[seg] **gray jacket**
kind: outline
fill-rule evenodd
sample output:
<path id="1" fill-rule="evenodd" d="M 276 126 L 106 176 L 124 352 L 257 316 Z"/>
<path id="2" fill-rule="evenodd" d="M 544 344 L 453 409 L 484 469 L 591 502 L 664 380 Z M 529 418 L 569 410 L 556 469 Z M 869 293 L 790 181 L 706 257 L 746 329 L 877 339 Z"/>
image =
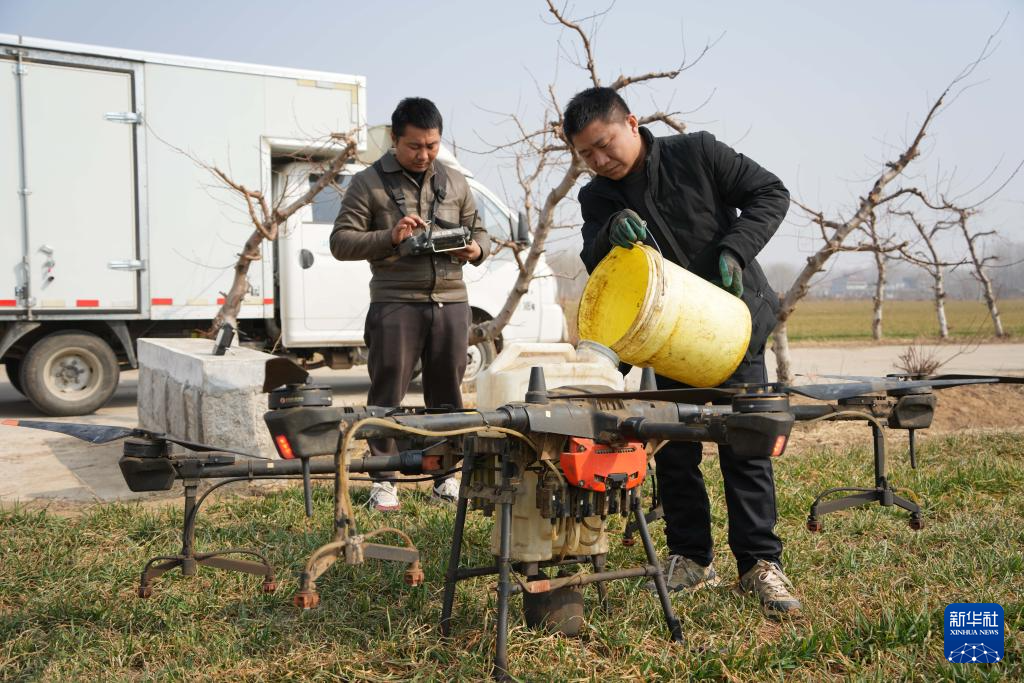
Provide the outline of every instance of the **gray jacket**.
<path id="1" fill-rule="evenodd" d="M 461 272 L 465 262 L 445 254 L 401 256 L 391 242 L 391 230 L 403 216 L 376 169 L 371 167 L 356 174 L 346 190 L 330 239 L 331 252 L 338 260 L 369 260 L 372 273 L 370 292 L 372 302 L 467 302 L 468 296 Z M 435 214 L 437 218 L 471 228 L 473 238 L 481 248 L 481 256 L 471 264 L 478 267 L 489 254 L 490 240 L 476 209 L 474 197 L 464 176 L 446 166 L 444 170 L 447 179 L 444 198 L 436 203 Z M 428 169 L 420 186 L 398 163 L 391 150 L 380 160 L 385 174 L 397 174 L 404 197 L 406 210 L 427 219 L 434 196 L 432 188 L 433 167 Z"/>

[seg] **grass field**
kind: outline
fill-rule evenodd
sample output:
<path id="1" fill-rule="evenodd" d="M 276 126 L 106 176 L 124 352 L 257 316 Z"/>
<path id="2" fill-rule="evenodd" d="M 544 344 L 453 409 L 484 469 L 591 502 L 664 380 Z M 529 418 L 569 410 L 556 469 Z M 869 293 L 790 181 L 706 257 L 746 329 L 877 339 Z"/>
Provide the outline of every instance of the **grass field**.
<path id="1" fill-rule="evenodd" d="M 806 608 L 804 618 L 780 623 L 763 619 L 755 602 L 723 588 L 674 598 L 689 644 L 670 644 L 655 599 L 632 580 L 611 584 L 611 611 L 600 611 L 588 591 L 585 634 L 577 640 L 544 635 L 522 627 L 518 599 L 513 601 L 510 659 L 514 674 L 529 681 L 722 680 L 1020 680 L 1024 675 L 1024 442 L 1016 432 L 929 438 L 921 449 L 919 470 L 911 471 L 896 446 L 892 479 L 924 499 L 928 527 L 911 532 L 903 514 L 875 507 L 828 516 L 824 533 L 812 535 L 803 529 L 808 503 L 824 487 L 870 483 L 870 453 L 866 450 L 805 452 L 776 461 L 781 536 L 787 544 L 784 560 Z M 325 539 L 330 503 L 327 487 L 317 487 L 315 524 L 307 528 L 297 488 L 255 497 L 228 497 L 212 503 L 199 517 L 198 550 L 247 545 L 266 548 L 283 582 L 276 595 L 261 594 L 260 580 L 206 568 L 190 580 L 172 572 L 156 582 L 154 598 L 139 601 L 134 594 L 142 563 L 152 555 L 176 551 L 180 510 L 103 504 L 76 518 L 14 509 L 0 512 L 0 680 L 480 680 L 487 676 L 493 644 L 494 592 L 484 578 L 460 584 L 452 637 L 441 638 L 437 632 L 445 554 L 453 518 L 451 509 L 434 506 L 419 491 L 407 494 L 403 514 L 387 518 L 410 532 L 425 556 L 426 587 L 404 587 L 400 568 L 372 562 L 362 567 L 335 566 L 320 582 L 323 606 L 303 615 L 291 606 L 296 574 L 307 554 Z M 998 602 L 1005 608 L 1007 658 L 997 665 L 954 665 L 943 659 L 943 608 L 957 602 Z M 704 464 L 714 510 L 719 572 L 732 583 L 736 574 L 725 544 L 723 493 L 714 457 Z M 489 520 L 472 514 L 468 535 L 473 562 L 486 562 Z M 637 562 L 641 551 L 613 544 L 610 567 Z M 378 526 L 382 517 L 362 509 L 362 529 Z M 654 527 L 658 544 L 664 544 L 660 522 Z"/>
<path id="2" fill-rule="evenodd" d="M 871 339 L 872 301 L 866 300 L 807 299 L 799 303 L 788 325 L 790 341 L 811 340 L 848 340 Z M 933 301 L 891 301 L 885 303 L 883 310 L 883 331 L 885 338 L 895 340 L 938 338 L 938 326 Z M 945 303 L 951 338 L 987 338 L 993 335 L 992 323 L 985 302 L 950 300 Z M 1004 330 L 1012 337 L 1024 337 L 1024 299 L 1009 299 L 998 302 Z"/>

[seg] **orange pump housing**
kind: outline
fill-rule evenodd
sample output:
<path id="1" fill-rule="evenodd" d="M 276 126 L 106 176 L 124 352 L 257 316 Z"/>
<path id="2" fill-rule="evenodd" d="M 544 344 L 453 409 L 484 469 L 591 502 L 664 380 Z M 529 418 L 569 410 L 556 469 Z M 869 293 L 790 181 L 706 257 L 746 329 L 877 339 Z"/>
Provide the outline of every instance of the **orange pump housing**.
<path id="1" fill-rule="evenodd" d="M 602 492 L 619 487 L 629 489 L 642 485 L 646 475 L 648 458 L 643 442 L 629 442 L 616 446 L 596 442 L 590 438 L 570 437 L 567 442 L 566 450 L 560 454 L 560 464 L 568 483 L 573 486 L 589 490 Z"/>

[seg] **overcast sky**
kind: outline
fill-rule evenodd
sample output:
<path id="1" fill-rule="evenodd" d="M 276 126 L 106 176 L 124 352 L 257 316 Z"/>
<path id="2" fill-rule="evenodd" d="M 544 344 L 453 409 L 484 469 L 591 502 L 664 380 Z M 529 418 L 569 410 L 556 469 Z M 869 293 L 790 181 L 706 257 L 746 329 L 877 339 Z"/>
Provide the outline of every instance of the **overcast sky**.
<path id="1" fill-rule="evenodd" d="M 944 86 L 979 53 L 987 37 L 1006 19 L 991 57 L 976 70 L 969 89 L 936 121 L 917 170 L 931 178 L 955 169 L 955 189 L 968 190 L 999 167 L 984 189 L 993 190 L 1024 158 L 1024 138 L 1018 129 L 1024 117 L 1024 4 L 1018 0 L 930 0 L 834 2 L 701 2 L 669 0 L 620 2 L 603 17 L 594 44 L 600 77 L 607 83 L 620 74 L 673 68 L 687 55 L 692 59 L 708 41 L 718 41 L 701 62 L 672 81 L 625 90 L 624 95 L 637 113 L 661 109 L 696 111 L 683 116 L 691 131 L 708 130 L 779 175 L 797 199 L 830 212 L 848 209 L 915 128 Z M 446 118 L 446 138 L 455 137 L 461 161 L 513 204 L 517 197 L 504 163 L 493 155 L 470 154 L 514 135 L 495 112 L 520 112 L 529 123 L 540 120 L 537 86 L 552 83 L 561 102 L 589 84 L 582 72 L 567 62 L 557 43 L 574 47 L 573 37 L 552 24 L 542 1 L 375 2 L 230 0 L 157 2 L 113 0 L 0 0 L 0 32 L 116 47 L 362 75 L 367 78 L 369 123 L 385 123 L 399 98 L 414 94 L 433 98 Z M 1024 242 L 1024 172 L 987 206 L 984 222 L 1009 239 Z M 799 263 L 816 248 L 813 231 L 790 219 L 767 247 L 760 260 Z M 568 13 L 580 18 L 607 9 L 610 3 L 575 2 Z"/>

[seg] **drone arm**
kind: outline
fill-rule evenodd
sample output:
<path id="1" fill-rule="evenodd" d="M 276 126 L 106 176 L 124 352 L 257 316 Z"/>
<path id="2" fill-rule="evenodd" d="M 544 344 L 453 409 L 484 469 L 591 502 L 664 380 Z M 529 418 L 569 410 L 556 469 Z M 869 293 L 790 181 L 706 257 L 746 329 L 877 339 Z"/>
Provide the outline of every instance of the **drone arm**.
<path id="1" fill-rule="evenodd" d="M 682 441 L 712 441 L 709 428 L 701 425 L 693 426 L 679 423 L 657 422 L 640 417 L 633 417 L 620 421 L 619 429 L 624 438 L 644 441 L 659 440 Z"/>
<path id="2" fill-rule="evenodd" d="M 301 474 L 302 469 L 300 460 L 274 460 L 276 461 L 258 462 L 248 461 L 226 466 L 205 467 L 196 474 L 196 478 L 261 477 Z M 391 455 L 350 458 L 348 465 L 349 472 L 364 473 L 397 471 L 403 474 L 422 474 L 426 471 L 421 451 L 413 450 Z M 309 473 L 313 475 L 335 473 L 333 458 L 328 457 L 306 458 L 309 463 Z"/>
<path id="3" fill-rule="evenodd" d="M 125 456 L 120 459 L 119 464 L 127 484 L 132 491 L 170 490 L 177 479 L 275 478 L 303 474 L 302 460 L 245 461 L 228 464 L 209 464 L 201 459 L 189 458 L 174 460 L 163 458 L 144 458 Z M 414 450 L 402 452 L 396 455 L 359 457 L 351 459 L 348 466 L 349 472 L 362 473 L 398 471 L 403 474 L 421 474 L 437 471 L 438 461 L 423 457 L 423 452 Z M 335 472 L 334 459 L 327 457 L 308 458 L 310 475 L 330 474 Z"/>
<path id="4" fill-rule="evenodd" d="M 782 455 L 795 419 L 790 412 L 759 412 L 755 413 L 733 413 L 714 416 L 704 425 L 691 425 L 650 421 L 643 418 L 628 418 L 620 423 L 620 432 L 627 438 L 637 438 L 641 440 L 706 441 L 729 445 L 737 458 L 752 458 Z"/>
<path id="5" fill-rule="evenodd" d="M 385 418 L 395 424 L 392 429 L 378 423 L 363 425 L 352 438 L 360 439 L 401 436 L 407 434 L 403 426 L 421 430 L 448 431 L 467 428 L 502 427 L 522 430 L 528 422 L 524 411 L 513 408 L 484 412 L 462 412 L 416 415 L 401 415 L 387 416 L 388 409 L 373 407 L 355 409 L 343 407 L 309 407 L 300 409 L 282 409 L 265 413 L 265 421 L 273 439 L 286 438 L 295 457 L 302 458 L 333 454 L 338 447 L 339 424 L 344 431 L 366 417 Z"/>

